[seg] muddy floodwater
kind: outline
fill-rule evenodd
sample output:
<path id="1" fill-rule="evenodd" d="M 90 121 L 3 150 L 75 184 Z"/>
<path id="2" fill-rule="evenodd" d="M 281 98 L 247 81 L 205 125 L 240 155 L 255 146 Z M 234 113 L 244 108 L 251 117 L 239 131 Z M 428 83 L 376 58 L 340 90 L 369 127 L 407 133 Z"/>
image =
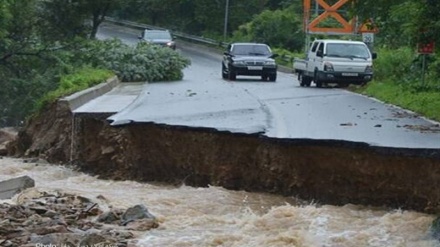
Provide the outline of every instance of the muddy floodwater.
<path id="1" fill-rule="evenodd" d="M 142 183 L 130 181 L 118 181 L 102 180 L 68 168 L 44 163 L 24 163 L 22 159 L 2 158 L 0 162 L 0 180 L 26 175 L 35 179 L 37 189 L 43 191 L 61 191 L 78 194 L 93 199 L 100 195 L 108 199 L 107 205 L 100 204 L 101 207 L 127 208 L 136 204 L 144 204 L 159 220 L 160 227 L 147 232 L 139 238 L 138 246 L 180 246 L 222 246 L 227 247 L 268 246 L 327 247 L 356 247 L 360 246 L 389 247 L 431 247 L 440 246 L 430 235 L 429 227 L 436 216 L 411 211 L 377 208 L 353 205 L 338 206 L 321 205 L 311 202 L 305 203 L 293 198 L 260 193 L 250 193 L 242 191 L 231 191 L 218 187 L 198 188 L 182 185 L 176 186 Z M 18 197 L 3 202 L 14 203 Z"/>

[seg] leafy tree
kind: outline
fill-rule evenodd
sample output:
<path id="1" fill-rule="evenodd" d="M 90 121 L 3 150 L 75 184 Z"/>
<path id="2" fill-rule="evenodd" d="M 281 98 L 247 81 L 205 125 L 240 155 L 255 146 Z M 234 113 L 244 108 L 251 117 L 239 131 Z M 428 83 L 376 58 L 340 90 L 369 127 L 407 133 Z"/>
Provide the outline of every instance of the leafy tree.
<path id="1" fill-rule="evenodd" d="M 170 0 L 166 1 L 158 0 L 128 0 L 121 3 L 120 8 L 113 10 L 112 14 L 118 18 L 128 20 L 132 20 L 145 23 L 151 25 L 169 27 L 178 26 L 180 22 L 186 18 L 187 14 L 191 13 L 193 9 L 191 0 Z M 190 5 L 189 9 L 184 7 Z"/>
<path id="2" fill-rule="evenodd" d="M 8 0 L 2 4 L 2 11 L 8 15 L 2 16 L 1 30 L 0 33 L 4 36 L 0 40 L 0 80 L 2 87 L 0 87 L 0 110 L 3 124 L 16 125 L 30 112 L 35 104 L 35 100 L 49 90 L 55 87 L 56 81 L 56 75 L 60 73 L 63 67 L 54 66 L 60 62 L 56 55 L 60 50 L 61 44 L 59 41 L 53 42 L 44 42 L 43 36 L 47 36 L 47 25 L 40 12 L 41 8 L 40 1 L 32 0 L 23 1 L 21 0 Z"/>
<path id="3" fill-rule="evenodd" d="M 234 34 L 233 39 L 237 41 L 249 41 L 266 43 L 274 47 L 281 47 L 286 49 L 298 51 L 302 49 L 304 42 L 304 36 L 302 28 L 302 22 L 300 16 L 294 14 L 293 7 L 285 8 L 286 9 L 272 11 L 268 10 L 264 11 L 259 15 L 255 16 L 252 21 L 245 25 L 242 25 Z"/>
<path id="4" fill-rule="evenodd" d="M 123 0 L 47 0 L 45 1 L 41 1 L 41 10 L 47 23 L 46 24 L 51 31 L 51 35 L 61 35 L 61 38 L 73 37 L 80 35 L 85 35 L 88 31 L 89 38 L 93 39 L 95 38 L 99 27 L 105 19 L 107 15 L 116 9 L 123 5 Z"/>
<path id="5" fill-rule="evenodd" d="M 407 1 L 409 0 L 388 0 L 384 1 L 370 0 L 353 0 L 353 13 L 360 18 L 361 21 L 371 18 L 374 18 L 378 24 L 382 24 L 382 23 L 386 22 L 389 12 L 392 7 Z"/>
<path id="6" fill-rule="evenodd" d="M 12 17 L 10 13 L 8 8 L 9 4 L 9 1 L 5 1 L 0 1 L 0 39 L 4 38 L 7 33 L 6 32 L 6 27 L 8 20 Z"/>
<path id="7" fill-rule="evenodd" d="M 426 39 L 438 42 L 440 42 L 440 2 L 431 0 L 421 0 L 421 5 L 422 9 L 419 21 L 418 19 L 420 35 L 420 39 Z"/>
<path id="8" fill-rule="evenodd" d="M 265 6 L 267 9 L 271 10 L 284 9 L 292 5 L 298 6 L 302 6 L 303 2 L 303 0 L 268 0 Z M 302 12 L 302 8 L 297 9 L 301 11 L 298 12 Z"/>
<path id="9" fill-rule="evenodd" d="M 387 25 L 382 27 L 381 34 L 383 40 L 383 44 L 391 48 L 397 48 L 403 46 L 409 46 L 415 47 L 417 41 L 417 37 L 419 29 L 418 21 L 422 13 L 423 5 L 419 2 L 408 1 L 397 5 L 393 6 L 389 9 L 389 15 L 386 21 Z"/>
<path id="10" fill-rule="evenodd" d="M 420 0 L 416 1 L 404 0 L 389 0 L 385 1 L 365 0 L 355 0 L 353 11 L 362 20 L 373 18 L 375 22 L 379 27 L 380 31 L 378 35 L 379 41 L 389 47 L 398 47 L 404 45 L 408 45 L 415 46 L 416 42 L 426 39 L 431 39 L 439 41 L 440 21 L 440 2 L 433 0 Z"/>
<path id="11" fill-rule="evenodd" d="M 34 9 L 36 8 L 35 1 L 18 1 L 10 0 L 6 5 L 8 9 L 3 11 L 7 12 L 12 16 L 4 21 L 2 33 L 3 33 L 3 38 L 0 42 L 0 64 L 4 65 L 8 60 L 17 55 L 29 55 L 34 54 L 30 51 L 32 47 L 36 47 L 37 43 L 34 37 L 37 30 L 38 19 L 36 17 Z"/>
<path id="12" fill-rule="evenodd" d="M 41 35 L 47 40 L 66 40 L 78 36 L 85 36 L 90 31 L 85 21 L 89 17 L 85 11 L 83 11 L 84 7 L 80 1 L 64 0 L 51 0 L 41 2 L 41 12 L 40 10 L 41 19 L 45 21 L 43 24 L 46 30 L 51 30 L 46 32 L 42 32 Z"/>
<path id="13" fill-rule="evenodd" d="M 187 32 L 196 35 L 204 35 L 220 37 L 224 31 L 226 0 L 169 0 L 165 1 L 161 0 L 130 0 L 125 2 L 118 11 L 113 12 L 117 17 L 137 21 L 156 26 Z M 260 14 L 263 10 L 276 6 L 285 4 L 290 1 L 300 1 L 298 0 L 248 0 L 244 1 L 234 0 L 229 0 L 228 28 L 227 29 L 229 35 L 241 25 L 252 20 L 253 16 Z"/>
<path id="14" fill-rule="evenodd" d="M 207 0 L 199 0 L 195 2 L 195 18 L 206 34 L 207 33 L 213 33 L 222 34 L 224 31 L 226 4 L 226 0 L 215 1 Z M 229 4 L 227 24 L 228 24 L 227 29 L 229 35 L 241 25 L 252 20 L 253 16 L 258 14 L 266 8 L 266 4 L 269 0 L 249 0 L 245 1 L 229 0 Z"/>

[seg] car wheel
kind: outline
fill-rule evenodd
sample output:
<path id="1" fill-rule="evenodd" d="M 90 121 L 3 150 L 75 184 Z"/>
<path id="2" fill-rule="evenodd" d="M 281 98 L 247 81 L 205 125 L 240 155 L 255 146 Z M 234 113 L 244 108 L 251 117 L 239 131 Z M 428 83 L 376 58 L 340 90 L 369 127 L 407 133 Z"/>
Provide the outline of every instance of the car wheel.
<path id="1" fill-rule="evenodd" d="M 301 87 L 305 87 L 306 86 L 303 76 L 301 72 L 298 72 L 297 78 L 300 83 L 300 85 Z"/>
<path id="2" fill-rule="evenodd" d="M 322 81 L 319 80 L 317 71 L 315 71 L 314 76 L 314 81 L 316 85 L 316 87 L 321 88 L 322 88 Z"/>
<path id="3" fill-rule="evenodd" d="M 267 81 L 268 80 L 268 76 L 263 74 L 261 77 L 262 82 L 263 81 Z"/>
<path id="4" fill-rule="evenodd" d="M 236 80 L 236 76 L 235 72 L 234 72 L 229 68 L 228 72 L 228 76 L 229 80 L 233 81 Z"/>
<path id="5" fill-rule="evenodd" d="M 228 79 L 228 73 L 227 73 L 225 65 L 222 63 L 222 78 L 224 79 Z"/>
<path id="6" fill-rule="evenodd" d="M 303 75 L 301 79 L 301 84 L 299 84 L 307 87 L 310 87 L 311 83 L 311 78 L 307 76 L 305 76 Z"/>
<path id="7" fill-rule="evenodd" d="M 273 82 L 275 82 L 277 78 L 277 74 L 273 74 L 269 76 L 269 80 Z"/>

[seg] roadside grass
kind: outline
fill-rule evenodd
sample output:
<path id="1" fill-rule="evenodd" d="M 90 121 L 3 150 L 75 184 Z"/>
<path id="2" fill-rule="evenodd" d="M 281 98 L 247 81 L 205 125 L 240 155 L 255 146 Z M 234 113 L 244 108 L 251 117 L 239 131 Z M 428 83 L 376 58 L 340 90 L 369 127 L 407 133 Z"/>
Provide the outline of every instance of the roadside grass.
<path id="1" fill-rule="evenodd" d="M 47 105 L 54 102 L 58 99 L 62 97 L 67 96 L 80 91 L 101 83 L 105 81 L 109 78 L 115 75 L 112 71 L 101 69 L 96 69 L 88 67 L 80 69 L 74 73 L 65 75 L 61 77 L 59 87 L 55 90 L 51 91 L 44 95 L 41 99 L 37 101 L 36 111 L 39 112 Z"/>
<path id="2" fill-rule="evenodd" d="M 435 121 L 440 121 L 440 90 L 425 90 L 418 88 L 407 86 L 390 81 L 373 81 L 366 87 L 355 89 L 356 92 L 378 99 L 384 102 L 392 104 L 412 111 Z"/>

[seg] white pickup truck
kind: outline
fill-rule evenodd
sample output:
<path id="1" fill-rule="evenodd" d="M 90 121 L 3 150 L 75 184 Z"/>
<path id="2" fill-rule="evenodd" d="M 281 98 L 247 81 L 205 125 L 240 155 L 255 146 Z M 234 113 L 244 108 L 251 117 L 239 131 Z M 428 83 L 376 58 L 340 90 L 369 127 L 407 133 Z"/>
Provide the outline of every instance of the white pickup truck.
<path id="1" fill-rule="evenodd" d="M 310 86 L 312 81 L 316 84 L 316 88 L 328 84 L 337 84 L 341 87 L 346 87 L 351 84 L 361 85 L 365 84 L 373 79 L 373 60 L 377 57 L 377 53 L 371 53 L 366 44 L 360 41 L 336 40 L 322 39 L 320 40 L 315 40 L 311 45 L 307 55 L 306 59 L 301 59 L 295 58 L 293 64 L 293 71 L 297 74 L 301 86 Z"/>

